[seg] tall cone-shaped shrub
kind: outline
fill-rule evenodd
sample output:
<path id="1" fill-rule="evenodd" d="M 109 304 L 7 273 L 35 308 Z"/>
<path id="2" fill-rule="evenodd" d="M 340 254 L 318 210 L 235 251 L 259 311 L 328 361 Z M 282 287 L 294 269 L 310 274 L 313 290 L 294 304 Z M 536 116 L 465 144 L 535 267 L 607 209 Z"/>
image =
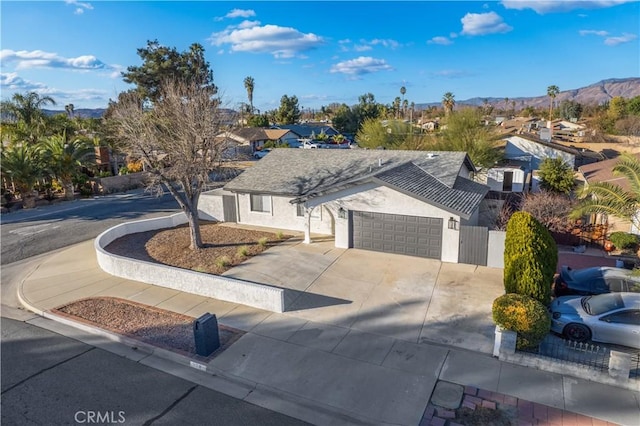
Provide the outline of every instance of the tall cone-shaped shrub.
<path id="1" fill-rule="evenodd" d="M 548 230 L 530 214 L 526 212 L 516 212 L 511 217 L 507 225 L 506 232 L 504 258 L 504 284 L 506 293 L 514 293 L 529 296 L 548 306 L 550 300 L 551 288 L 557 265 L 558 253 L 556 244 Z"/>

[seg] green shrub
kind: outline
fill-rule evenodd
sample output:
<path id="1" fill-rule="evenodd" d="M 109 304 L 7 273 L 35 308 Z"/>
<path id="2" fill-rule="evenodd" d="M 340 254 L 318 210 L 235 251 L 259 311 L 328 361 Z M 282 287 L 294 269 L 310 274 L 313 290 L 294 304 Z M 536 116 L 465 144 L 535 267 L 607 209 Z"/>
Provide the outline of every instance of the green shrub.
<path id="1" fill-rule="evenodd" d="M 263 247 L 267 247 L 266 246 L 268 242 L 268 238 L 267 237 L 263 237 L 258 240 L 258 244 Z"/>
<path id="2" fill-rule="evenodd" d="M 618 231 L 613 233 L 609 236 L 609 240 L 613 243 L 616 248 L 621 249 L 634 249 L 638 244 L 638 237 L 632 234 Z"/>
<path id="3" fill-rule="evenodd" d="M 231 260 L 226 256 L 221 256 L 215 260 L 215 265 L 219 268 L 223 268 L 227 267 L 231 265 Z"/>
<path id="4" fill-rule="evenodd" d="M 238 248 L 236 255 L 237 257 L 242 258 L 247 257 L 249 253 L 249 250 L 247 246 L 242 246 Z"/>
<path id="5" fill-rule="evenodd" d="M 547 310 L 545 306 L 534 298 L 528 296 L 517 294 L 506 294 L 494 300 L 492 309 L 493 321 L 499 326 L 507 330 L 513 331 L 517 333 L 516 349 L 520 349 L 536 347 L 550 331 L 551 321 Z"/>
<path id="6" fill-rule="evenodd" d="M 504 258 L 504 284 L 506 293 L 515 293 L 530 296 L 546 305 L 550 302 L 551 288 L 557 265 L 558 253 L 556 244 L 548 230 L 529 213 L 520 211 L 513 214 L 508 222 L 506 230 Z"/>
<path id="7" fill-rule="evenodd" d="M 278 231 L 276 234 L 276 236 L 278 239 L 279 240 L 283 240 L 284 238 L 284 233 L 282 231 Z"/>

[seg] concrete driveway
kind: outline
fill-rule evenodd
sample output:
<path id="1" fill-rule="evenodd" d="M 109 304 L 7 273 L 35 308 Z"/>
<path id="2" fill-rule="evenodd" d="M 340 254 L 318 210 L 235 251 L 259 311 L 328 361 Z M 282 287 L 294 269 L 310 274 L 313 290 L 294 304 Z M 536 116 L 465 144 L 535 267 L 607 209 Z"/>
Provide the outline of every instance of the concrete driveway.
<path id="1" fill-rule="evenodd" d="M 303 244 L 298 237 L 273 248 L 226 272 L 225 276 L 273 285 L 291 290 L 286 293 L 286 317 L 314 324 L 313 331 L 296 330 L 296 337 L 311 341 L 319 328 L 333 336 L 337 344 L 349 331 L 360 332 L 417 343 L 440 343 L 487 353 L 493 350 L 494 326 L 491 316 L 491 307 L 494 299 L 504 293 L 501 269 L 445 263 L 436 260 L 353 249 L 336 249 L 333 240 L 315 241 L 309 245 Z"/>

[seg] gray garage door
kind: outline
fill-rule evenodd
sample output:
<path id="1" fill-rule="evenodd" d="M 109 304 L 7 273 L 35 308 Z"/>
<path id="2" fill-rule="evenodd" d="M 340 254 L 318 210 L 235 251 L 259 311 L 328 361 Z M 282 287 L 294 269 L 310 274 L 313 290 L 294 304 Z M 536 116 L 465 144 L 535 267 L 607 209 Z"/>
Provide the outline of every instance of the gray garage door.
<path id="1" fill-rule="evenodd" d="M 442 243 L 442 218 L 421 217 L 391 214 L 355 211 L 350 211 L 351 225 L 351 247 L 362 249 L 437 259 L 441 259 Z"/>

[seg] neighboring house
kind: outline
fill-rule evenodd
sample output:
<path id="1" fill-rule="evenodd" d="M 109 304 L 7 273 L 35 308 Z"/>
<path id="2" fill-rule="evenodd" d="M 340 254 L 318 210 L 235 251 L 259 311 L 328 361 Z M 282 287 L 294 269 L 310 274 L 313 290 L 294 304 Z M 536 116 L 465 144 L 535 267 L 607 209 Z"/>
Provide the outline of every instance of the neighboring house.
<path id="1" fill-rule="evenodd" d="M 459 260 L 461 225 L 477 225 L 479 206 L 490 188 L 471 180 L 476 170 L 466 153 L 380 150 L 321 150 L 273 149 L 271 153 L 221 188 L 202 195 L 201 202 L 202 217 L 245 224 L 271 227 L 276 229 L 304 231 L 306 244 L 311 242 L 311 233 L 334 235 L 336 248 L 356 248 L 432 258 L 455 263 Z"/>
<path id="2" fill-rule="evenodd" d="M 308 139 L 323 133 L 330 137 L 340 134 L 336 129 L 326 123 L 320 122 L 311 122 L 303 124 L 285 125 L 280 125 L 274 126 L 274 128 L 283 129 L 289 130 L 298 135 L 299 138 Z"/>
<path id="3" fill-rule="evenodd" d="M 247 127 L 229 131 L 219 136 L 224 136 L 227 140 L 234 141 L 237 145 L 249 147 L 249 154 L 253 154 L 257 150 L 261 149 L 267 141 L 275 141 L 278 143 L 285 143 L 294 145 L 298 142 L 299 135 L 289 130 L 283 129 L 278 129 L 256 128 Z"/>
<path id="4" fill-rule="evenodd" d="M 580 149 L 573 147 L 568 147 L 558 143 L 548 142 L 530 135 L 521 134 L 519 135 L 511 135 L 504 138 L 505 144 L 504 155 L 505 159 L 511 162 L 515 162 L 529 172 L 539 169 L 540 165 L 545 158 L 561 158 L 575 170 L 580 166 L 604 160 L 605 158 L 602 154 L 586 149 Z"/>
<path id="5" fill-rule="evenodd" d="M 619 186 L 626 191 L 630 191 L 631 187 L 629 182 L 625 176 L 614 176 L 613 169 L 619 159 L 611 159 L 596 163 L 585 165 L 578 168 L 578 178 L 586 185 L 605 182 Z M 624 220 L 616 217 L 598 214 L 592 214 L 588 221 L 593 224 L 607 224 L 609 232 L 621 231 L 640 235 L 640 230 L 635 227 L 630 221 Z M 633 154 L 639 159 L 640 159 L 640 154 Z M 640 211 L 636 214 L 640 217 Z"/>
<path id="6" fill-rule="evenodd" d="M 528 191 L 528 184 L 527 177 L 530 175 L 520 166 L 503 166 L 491 168 L 487 172 L 487 184 L 490 188 L 491 191 L 504 192 L 516 192 L 520 193 Z"/>

